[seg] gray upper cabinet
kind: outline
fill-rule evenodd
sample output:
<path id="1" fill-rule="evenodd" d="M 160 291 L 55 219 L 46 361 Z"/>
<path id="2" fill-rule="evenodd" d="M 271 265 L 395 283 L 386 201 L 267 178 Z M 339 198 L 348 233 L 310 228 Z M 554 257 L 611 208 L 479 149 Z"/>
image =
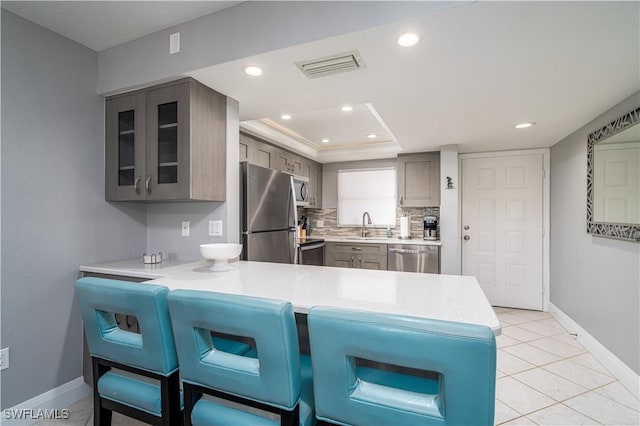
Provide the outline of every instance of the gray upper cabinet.
<path id="1" fill-rule="evenodd" d="M 307 208 L 322 208 L 322 164 L 310 160 L 307 162 L 306 169 L 309 177 L 308 188 L 308 199 L 309 199 Z"/>
<path id="2" fill-rule="evenodd" d="M 245 161 L 252 162 L 252 157 L 250 151 L 252 147 L 251 140 L 244 134 L 240 132 L 239 141 L 239 161 L 241 162 Z"/>
<path id="3" fill-rule="evenodd" d="M 275 169 L 292 174 L 298 176 L 303 176 L 307 177 L 307 173 L 305 165 L 305 160 L 301 157 L 286 150 L 278 149 L 277 152 Z"/>
<path id="4" fill-rule="evenodd" d="M 106 168 L 106 199 L 110 201 L 178 201 L 194 200 L 211 201 L 224 201 L 226 188 L 226 100 L 224 96 L 192 79 L 186 79 L 106 99 Z"/>
<path id="5" fill-rule="evenodd" d="M 430 152 L 426 153 L 399 155 L 397 160 L 398 168 L 398 205 L 401 207 L 436 207 L 440 205 L 440 152 Z"/>
<path id="6" fill-rule="evenodd" d="M 106 199 L 116 201 L 145 201 L 146 195 L 143 189 L 145 170 L 145 98 L 144 93 L 136 93 L 131 95 L 108 99 L 105 106 L 106 120 L 105 137 L 106 145 L 105 160 L 106 164 L 105 171 Z"/>
<path id="7" fill-rule="evenodd" d="M 250 162 L 257 165 L 268 168 L 275 168 L 277 159 L 277 152 L 276 148 L 268 144 L 261 142 L 257 140 L 254 140 L 253 147 L 251 151 L 251 157 Z"/>
<path id="8" fill-rule="evenodd" d="M 248 134 L 241 132 L 239 136 L 239 161 L 244 161 L 264 167 L 269 168 L 275 168 L 276 160 L 276 148 L 271 145 L 267 144 Z"/>

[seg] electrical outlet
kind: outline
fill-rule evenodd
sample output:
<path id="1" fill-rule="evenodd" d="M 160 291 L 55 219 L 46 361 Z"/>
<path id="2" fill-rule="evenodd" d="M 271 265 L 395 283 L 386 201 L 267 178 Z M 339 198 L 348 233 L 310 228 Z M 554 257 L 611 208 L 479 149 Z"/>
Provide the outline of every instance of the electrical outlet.
<path id="1" fill-rule="evenodd" d="M 316 222 L 316 226 L 319 228 L 323 228 L 324 226 L 324 220 L 317 220 Z"/>
<path id="2" fill-rule="evenodd" d="M 181 236 L 185 237 L 189 237 L 190 229 L 190 222 L 188 221 L 182 221 L 181 232 Z"/>
<path id="3" fill-rule="evenodd" d="M 210 220 L 209 223 L 209 236 L 222 236 L 222 220 Z"/>
<path id="4" fill-rule="evenodd" d="M 0 370 L 3 370 L 9 368 L 9 347 L 0 350 Z"/>

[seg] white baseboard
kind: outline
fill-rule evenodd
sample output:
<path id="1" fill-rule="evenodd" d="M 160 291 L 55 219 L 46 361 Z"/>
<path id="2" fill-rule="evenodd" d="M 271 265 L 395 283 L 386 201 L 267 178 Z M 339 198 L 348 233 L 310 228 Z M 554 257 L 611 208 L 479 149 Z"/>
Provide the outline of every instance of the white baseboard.
<path id="1" fill-rule="evenodd" d="M 30 410 L 34 413 L 40 410 L 47 410 L 68 408 L 72 404 L 91 394 L 92 391 L 90 386 L 85 384 L 82 376 L 21 403 L 0 413 L 0 423 L 4 426 L 22 426 L 30 425 L 42 419 L 24 419 L 20 420 L 14 419 L 8 419 L 5 415 L 7 411 L 14 413 L 23 410 Z"/>
<path id="2" fill-rule="evenodd" d="M 577 323 L 552 303 L 549 304 L 549 313 L 562 325 L 571 333 L 576 333 L 578 340 L 615 378 L 637 398 L 640 398 L 640 375 L 637 374 L 596 339 L 592 336 Z"/>

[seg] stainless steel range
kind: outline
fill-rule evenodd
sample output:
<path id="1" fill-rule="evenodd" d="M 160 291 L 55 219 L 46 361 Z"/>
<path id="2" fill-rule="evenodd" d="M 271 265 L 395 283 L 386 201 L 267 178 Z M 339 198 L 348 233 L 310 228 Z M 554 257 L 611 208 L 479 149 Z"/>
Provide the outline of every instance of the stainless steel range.
<path id="1" fill-rule="evenodd" d="M 324 250 L 325 244 L 324 239 L 314 238 L 304 238 L 299 240 L 298 245 L 299 245 L 298 252 L 298 264 L 311 265 L 324 266 Z"/>

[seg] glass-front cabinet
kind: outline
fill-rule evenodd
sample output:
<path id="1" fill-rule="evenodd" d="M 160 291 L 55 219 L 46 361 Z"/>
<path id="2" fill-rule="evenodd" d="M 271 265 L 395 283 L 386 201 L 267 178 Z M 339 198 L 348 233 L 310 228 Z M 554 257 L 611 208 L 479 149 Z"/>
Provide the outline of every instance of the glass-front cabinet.
<path id="1" fill-rule="evenodd" d="M 143 94 L 138 93 L 128 96 L 111 99 L 106 102 L 106 150 L 105 154 L 106 168 L 106 200 L 132 201 L 145 199 L 145 194 L 142 187 L 144 178 L 145 150 L 145 98 Z"/>
<path id="2" fill-rule="evenodd" d="M 187 79 L 128 94 L 108 98 L 106 102 L 106 199 L 110 201 L 130 201 L 197 200 L 220 201 L 225 200 L 226 152 L 226 97 L 192 79 Z"/>

